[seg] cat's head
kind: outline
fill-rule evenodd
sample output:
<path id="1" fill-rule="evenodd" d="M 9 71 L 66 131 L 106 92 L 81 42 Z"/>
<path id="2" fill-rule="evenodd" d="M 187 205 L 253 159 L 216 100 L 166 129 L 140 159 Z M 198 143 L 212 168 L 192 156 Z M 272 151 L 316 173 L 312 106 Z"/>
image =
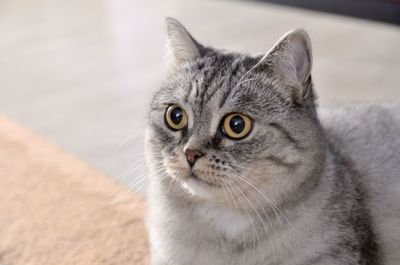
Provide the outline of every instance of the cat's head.
<path id="1" fill-rule="evenodd" d="M 289 31 L 263 56 L 256 56 L 227 52 L 206 47 L 197 42 L 179 22 L 171 18 L 167 18 L 169 76 L 159 91 L 155 94 L 149 115 L 146 145 L 150 166 L 155 173 L 154 178 L 174 180 L 181 190 L 183 196 L 188 196 L 194 199 L 216 200 L 227 203 L 233 203 L 237 200 L 244 200 L 245 195 L 249 200 L 264 199 L 265 195 L 274 200 L 282 200 L 299 191 L 312 177 L 324 161 L 320 127 L 316 116 L 311 78 L 312 59 L 310 41 L 306 32 L 302 30 Z"/>

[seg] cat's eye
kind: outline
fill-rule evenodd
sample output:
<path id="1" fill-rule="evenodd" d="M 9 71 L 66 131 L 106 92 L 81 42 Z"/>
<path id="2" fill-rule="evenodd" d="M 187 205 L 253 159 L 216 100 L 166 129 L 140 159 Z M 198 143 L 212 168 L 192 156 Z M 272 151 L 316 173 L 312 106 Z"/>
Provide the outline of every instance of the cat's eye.
<path id="1" fill-rule="evenodd" d="M 170 129 L 175 130 L 180 130 L 186 127 L 188 120 L 186 112 L 179 106 L 174 104 L 168 107 L 165 114 L 165 119 L 166 123 Z"/>
<path id="2" fill-rule="evenodd" d="M 243 114 L 237 113 L 231 113 L 224 118 L 223 123 L 223 128 L 222 128 L 225 135 L 230 138 L 238 140 L 243 138 L 247 136 L 250 132 L 252 128 L 252 120 L 247 116 Z"/>

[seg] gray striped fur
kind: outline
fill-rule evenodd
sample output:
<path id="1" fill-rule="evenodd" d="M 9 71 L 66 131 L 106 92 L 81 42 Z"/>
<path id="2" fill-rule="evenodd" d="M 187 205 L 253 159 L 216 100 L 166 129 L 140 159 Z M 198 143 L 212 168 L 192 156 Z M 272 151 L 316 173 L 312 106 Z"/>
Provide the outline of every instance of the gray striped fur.
<path id="1" fill-rule="evenodd" d="M 152 265 L 323 265 L 399 265 L 400 230 L 400 106 L 354 106 L 331 109 L 316 109 L 310 74 L 312 62 L 311 48 L 307 34 L 301 30 L 289 32 L 263 57 L 228 52 L 202 46 L 175 19 L 167 19 L 169 76 L 155 95 L 149 112 L 146 139 L 146 156 L 150 171 L 150 187 L 148 192 L 149 212 L 147 220 L 151 247 Z M 226 138 L 221 130 L 221 119 L 230 112 L 244 113 L 252 118 L 254 126 L 247 138 L 237 141 Z M 172 131 L 165 125 L 164 116 L 168 104 L 179 104 L 188 114 L 188 127 L 180 131 Z M 191 171 L 183 152 L 184 148 L 201 150 L 205 155 L 198 160 Z"/>

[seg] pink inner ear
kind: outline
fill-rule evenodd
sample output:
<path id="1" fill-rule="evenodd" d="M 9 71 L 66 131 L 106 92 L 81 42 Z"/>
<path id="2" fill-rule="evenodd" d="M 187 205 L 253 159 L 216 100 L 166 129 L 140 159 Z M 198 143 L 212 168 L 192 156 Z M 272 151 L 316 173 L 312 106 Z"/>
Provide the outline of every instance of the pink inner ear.
<path id="1" fill-rule="evenodd" d="M 305 45 L 305 43 L 301 40 L 295 39 L 297 40 L 293 40 L 292 49 L 292 58 L 295 68 L 297 81 L 301 84 L 302 84 L 306 83 L 309 78 L 311 70 L 311 64 L 309 51 Z"/>

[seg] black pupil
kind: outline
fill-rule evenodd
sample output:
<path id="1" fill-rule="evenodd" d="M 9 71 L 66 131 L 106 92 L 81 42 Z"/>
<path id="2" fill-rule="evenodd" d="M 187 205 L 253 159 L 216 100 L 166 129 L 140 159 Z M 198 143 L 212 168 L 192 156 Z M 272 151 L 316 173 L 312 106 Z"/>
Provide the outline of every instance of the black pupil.
<path id="1" fill-rule="evenodd" d="M 242 117 L 241 117 L 237 115 L 237 116 L 232 117 L 229 123 L 229 125 L 231 129 L 234 133 L 238 134 L 242 132 L 245 126 L 245 122 Z"/>
<path id="2" fill-rule="evenodd" d="M 177 125 L 182 121 L 183 116 L 183 112 L 181 108 L 177 107 L 173 109 L 170 114 L 170 117 L 173 123 Z"/>

